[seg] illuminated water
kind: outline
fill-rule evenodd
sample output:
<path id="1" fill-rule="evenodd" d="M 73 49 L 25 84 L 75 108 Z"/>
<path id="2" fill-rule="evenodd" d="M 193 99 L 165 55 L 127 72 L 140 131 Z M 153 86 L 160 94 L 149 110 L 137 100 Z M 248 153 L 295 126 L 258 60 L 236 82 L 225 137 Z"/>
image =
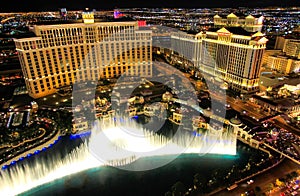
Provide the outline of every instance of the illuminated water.
<path id="1" fill-rule="evenodd" d="M 139 167 L 151 163 L 148 161 L 143 161 L 147 157 L 157 157 L 161 156 L 159 163 L 151 164 L 146 169 L 154 169 L 158 167 L 166 165 L 180 154 L 189 154 L 193 153 L 198 156 L 207 153 L 236 155 L 236 136 L 230 131 L 223 133 L 216 130 L 196 135 L 189 132 L 178 130 L 176 134 L 170 139 L 164 136 L 158 135 L 150 131 L 144 129 L 139 125 L 129 120 L 115 120 L 108 123 L 96 123 L 90 138 L 63 157 L 55 156 L 45 159 L 38 159 L 29 164 L 18 164 L 8 170 L 1 171 L 0 180 L 0 195 L 15 195 L 27 191 L 36 187 L 78 172 L 106 165 L 117 166 L 126 170 L 135 170 L 135 168 L 130 168 L 131 165 L 139 164 L 138 170 L 143 170 Z M 167 158 L 171 155 L 175 155 L 175 157 Z M 135 162 L 132 164 L 128 163 Z"/>

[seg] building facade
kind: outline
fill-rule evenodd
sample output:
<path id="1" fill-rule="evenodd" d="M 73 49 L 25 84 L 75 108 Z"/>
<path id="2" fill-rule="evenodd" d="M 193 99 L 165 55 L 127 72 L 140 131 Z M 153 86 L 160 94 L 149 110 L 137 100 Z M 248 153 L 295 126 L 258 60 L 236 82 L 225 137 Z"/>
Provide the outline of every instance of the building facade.
<path id="1" fill-rule="evenodd" d="M 288 58 L 287 56 L 281 56 L 277 55 L 279 56 L 269 56 L 268 58 L 267 67 L 282 73 L 287 74 L 294 72 L 297 73 L 300 71 L 300 60 Z"/>
<path id="2" fill-rule="evenodd" d="M 48 25 L 34 26 L 34 31 L 37 37 L 19 39 L 15 39 L 15 42 L 29 95 L 35 98 L 42 97 L 54 93 L 60 88 L 64 86 L 74 84 L 75 82 L 96 81 L 102 78 L 108 78 L 117 77 L 123 74 L 130 76 L 136 76 L 147 77 L 152 75 L 152 42 L 151 31 L 147 30 L 139 30 L 138 26 L 138 22 L 112 22 L 95 23 L 86 16 L 88 23 L 56 25 Z"/>
<path id="3" fill-rule="evenodd" d="M 283 50 L 284 53 L 288 56 L 293 57 L 299 59 L 300 59 L 300 39 L 296 40 L 298 39 L 285 39 Z"/>
<path id="4" fill-rule="evenodd" d="M 266 47 L 267 40 L 262 33 L 258 32 L 253 35 L 245 34 L 247 35 L 241 35 L 232 33 L 225 28 L 221 28 L 221 29 L 214 31 L 201 32 L 195 36 L 182 33 L 173 33 L 171 37 L 172 49 L 192 61 L 195 67 L 202 73 L 212 77 L 217 77 L 227 83 L 229 88 L 238 92 L 248 94 L 259 90 L 259 77 L 263 54 Z M 233 30 L 236 28 L 227 28 Z"/>
<path id="5" fill-rule="evenodd" d="M 214 26 L 217 27 L 241 27 L 245 29 L 246 31 L 250 32 L 254 32 L 261 31 L 263 25 L 263 21 L 264 17 L 262 16 L 258 18 L 253 17 L 252 15 L 248 15 L 248 16 L 244 18 L 240 18 L 235 15 L 236 14 L 231 13 L 225 18 L 220 17 L 219 15 L 215 15 L 214 18 Z"/>

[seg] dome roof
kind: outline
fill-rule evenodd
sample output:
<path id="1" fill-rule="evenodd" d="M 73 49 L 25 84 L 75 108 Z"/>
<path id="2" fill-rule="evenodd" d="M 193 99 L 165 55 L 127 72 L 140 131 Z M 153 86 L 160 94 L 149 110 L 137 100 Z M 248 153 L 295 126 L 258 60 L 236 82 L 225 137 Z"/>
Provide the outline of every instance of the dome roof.
<path id="1" fill-rule="evenodd" d="M 227 29 L 223 27 L 223 28 L 220 29 L 216 32 L 219 33 L 223 33 L 230 34 L 230 33 Z M 214 77 L 217 78 L 219 77 Z"/>
<path id="2" fill-rule="evenodd" d="M 242 124 L 241 120 L 236 117 L 230 119 L 230 123 L 234 125 L 241 125 Z"/>
<path id="3" fill-rule="evenodd" d="M 251 15 L 249 15 L 245 18 L 248 19 L 256 19 Z"/>
<path id="4" fill-rule="evenodd" d="M 265 35 L 259 31 L 257 32 L 253 35 L 251 36 L 254 37 L 261 37 Z"/>
<path id="5" fill-rule="evenodd" d="M 229 18 L 236 18 L 238 17 L 234 14 L 232 13 L 227 16 Z"/>
<path id="6" fill-rule="evenodd" d="M 218 15 L 215 15 L 214 18 L 222 18 Z"/>
<path id="7" fill-rule="evenodd" d="M 173 95 L 169 92 L 168 91 L 166 92 L 162 95 L 163 100 L 164 99 L 165 100 L 169 100 L 173 98 Z"/>

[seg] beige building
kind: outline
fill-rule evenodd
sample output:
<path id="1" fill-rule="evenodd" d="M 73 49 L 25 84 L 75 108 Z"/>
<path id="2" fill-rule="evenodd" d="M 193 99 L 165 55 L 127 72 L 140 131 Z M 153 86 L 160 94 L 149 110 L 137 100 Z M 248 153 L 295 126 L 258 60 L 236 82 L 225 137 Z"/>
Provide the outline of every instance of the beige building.
<path id="1" fill-rule="evenodd" d="M 267 67 L 282 73 L 287 74 L 294 72 L 299 72 L 300 70 L 300 60 L 293 59 L 289 58 L 286 56 L 269 56 L 268 58 Z"/>
<path id="2" fill-rule="evenodd" d="M 208 124 L 202 116 L 193 116 L 192 123 L 194 131 L 195 130 L 202 129 L 200 128 L 204 129 L 208 129 L 209 124 L 208 126 Z"/>
<path id="3" fill-rule="evenodd" d="M 76 82 L 92 81 L 96 81 L 101 78 L 108 78 L 117 77 L 123 74 L 131 76 L 136 76 L 147 77 L 152 75 L 152 42 L 151 31 L 147 30 L 139 30 L 137 22 L 109 22 L 93 23 L 93 15 L 84 15 L 84 23 L 56 25 L 46 25 L 34 26 L 34 31 L 37 37 L 19 39 L 15 39 L 15 42 L 29 95 L 35 98 L 42 97 L 54 93 L 61 87 L 72 84 Z"/>
<path id="4" fill-rule="evenodd" d="M 282 54 L 282 50 L 265 50 L 262 60 L 262 66 L 263 66 L 267 65 L 269 56 L 274 56 Z"/>
<path id="5" fill-rule="evenodd" d="M 177 110 L 173 112 L 172 115 L 172 121 L 178 124 L 180 124 L 183 116 L 181 110 Z"/>
<path id="6" fill-rule="evenodd" d="M 195 67 L 202 73 L 212 77 L 216 77 L 228 83 L 229 88 L 242 93 L 251 93 L 259 90 L 259 77 L 262 59 L 266 46 L 267 40 L 262 33 L 258 32 L 252 35 L 239 27 L 230 27 L 226 28 L 222 28 L 200 33 L 194 36 L 185 34 L 181 32 L 179 33 L 173 33 L 171 37 L 172 49 L 192 61 Z M 231 31 L 243 30 L 243 34 L 235 34 L 229 31 Z"/>
<path id="7" fill-rule="evenodd" d="M 263 25 L 263 21 L 264 17 L 262 16 L 258 18 L 253 17 L 252 15 L 248 15 L 248 16 L 244 18 L 240 18 L 235 15 L 236 14 L 231 13 L 225 18 L 220 17 L 219 15 L 215 15 L 214 18 L 214 26 L 217 27 L 241 27 L 245 29 L 246 31 L 250 32 L 254 32 L 261 31 Z"/>
<path id="8" fill-rule="evenodd" d="M 275 44 L 274 49 L 277 50 L 283 50 L 285 41 L 285 38 L 281 36 L 278 36 L 277 35 Z"/>
<path id="9" fill-rule="evenodd" d="M 283 50 L 283 51 L 287 56 L 294 57 L 298 59 L 300 59 L 300 39 L 296 40 L 298 39 L 285 39 Z"/>
<path id="10" fill-rule="evenodd" d="M 83 131 L 87 131 L 89 127 L 88 122 L 85 118 L 75 118 L 72 124 L 73 126 L 72 133 L 83 132 Z"/>

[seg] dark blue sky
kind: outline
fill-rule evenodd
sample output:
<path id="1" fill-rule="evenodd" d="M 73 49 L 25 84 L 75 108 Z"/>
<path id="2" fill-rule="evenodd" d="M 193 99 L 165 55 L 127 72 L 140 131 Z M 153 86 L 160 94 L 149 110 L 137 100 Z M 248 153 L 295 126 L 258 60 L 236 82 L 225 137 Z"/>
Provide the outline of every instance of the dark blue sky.
<path id="1" fill-rule="evenodd" d="M 4 4 L 0 5 L 0 12 L 19 11 L 49 11 L 51 10 L 56 11 L 60 7 L 65 7 L 69 10 L 78 10 L 87 7 L 98 10 L 103 9 L 112 9 L 116 7 L 120 8 L 141 7 L 178 7 L 185 8 L 183 7 L 192 8 L 219 7 L 237 7 L 241 6 L 252 7 L 279 6 L 283 7 L 290 6 L 300 6 L 300 0 L 180 0 L 182 1 L 174 0 L 110 0 L 22 0 L 18 1 L 16 0 L 12 1 L 8 0 Z"/>

